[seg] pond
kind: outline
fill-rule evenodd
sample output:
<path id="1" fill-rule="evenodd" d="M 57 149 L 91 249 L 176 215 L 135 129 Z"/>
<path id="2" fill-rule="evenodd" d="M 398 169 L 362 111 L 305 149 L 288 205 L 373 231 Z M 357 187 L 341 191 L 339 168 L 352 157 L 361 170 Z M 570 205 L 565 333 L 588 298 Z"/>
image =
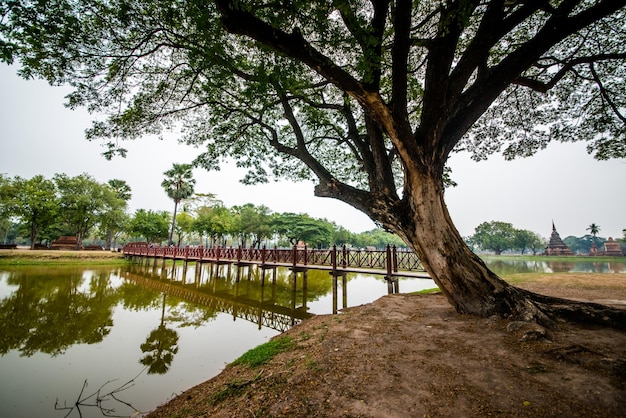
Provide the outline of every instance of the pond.
<path id="1" fill-rule="evenodd" d="M 220 271 L 195 273 L 193 266 L 186 273 L 181 267 L 165 269 L 146 266 L 129 265 L 122 267 L 32 266 L 0 267 L 0 401 L 3 417 L 72 417 L 137 416 L 152 409 L 183 391 L 216 375 L 227 364 L 245 352 L 314 314 L 327 314 L 347 306 L 355 306 L 375 300 L 388 292 L 387 283 L 381 275 L 349 274 L 333 289 L 333 281 L 328 272 L 312 270 L 297 274 L 294 287 L 290 270 L 268 271 L 264 287 L 260 283 L 259 270 L 222 267 Z M 400 279 L 400 292 L 411 292 L 435 287 L 430 279 Z"/>
<path id="2" fill-rule="evenodd" d="M 497 274 L 505 276 L 509 274 L 526 273 L 622 273 L 626 272 L 626 257 L 623 262 L 615 261 L 604 261 L 601 259 L 591 260 L 587 258 L 580 260 L 517 260 L 510 258 L 485 257 L 485 261 L 488 267 Z"/>

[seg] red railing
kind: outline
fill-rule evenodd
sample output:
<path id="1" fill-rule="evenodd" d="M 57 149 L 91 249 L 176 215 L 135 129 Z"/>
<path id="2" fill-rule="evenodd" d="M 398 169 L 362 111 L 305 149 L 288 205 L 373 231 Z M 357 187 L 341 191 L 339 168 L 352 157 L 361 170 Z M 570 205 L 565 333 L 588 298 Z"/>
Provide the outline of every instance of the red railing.
<path id="1" fill-rule="evenodd" d="M 128 256 L 174 259 L 203 262 L 245 263 L 274 266 L 301 267 L 315 268 L 317 266 L 329 268 L 334 271 L 361 268 L 386 271 L 389 276 L 401 271 L 414 272 L 421 272 L 425 271 L 419 259 L 412 251 L 400 251 L 394 246 L 387 246 L 385 251 L 369 250 L 354 250 L 344 247 L 318 250 L 295 246 L 291 249 L 267 248 L 218 247 L 211 248 L 195 247 L 167 247 L 153 246 L 146 243 L 130 243 L 123 247 L 124 254 Z"/>

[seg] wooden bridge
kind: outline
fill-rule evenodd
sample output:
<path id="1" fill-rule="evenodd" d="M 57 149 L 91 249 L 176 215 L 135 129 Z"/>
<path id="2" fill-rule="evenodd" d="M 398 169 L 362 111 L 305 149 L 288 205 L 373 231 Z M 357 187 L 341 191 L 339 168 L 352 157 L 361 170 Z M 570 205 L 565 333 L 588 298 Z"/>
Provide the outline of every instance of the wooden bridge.
<path id="1" fill-rule="evenodd" d="M 296 272 L 310 269 L 327 270 L 334 276 L 340 276 L 350 272 L 373 274 L 382 274 L 389 280 L 399 277 L 429 278 L 418 257 L 412 252 L 399 250 L 394 246 L 387 245 L 384 251 L 354 250 L 344 247 L 338 249 L 336 245 L 329 249 L 323 250 L 294 246 L 290 249 L 280 249 L 275 247 L 271 249 L 264 248 L 220 247 L 211 248 L 195 247 L 173 247 L 153 246 L 146 243 L 130 243 L 123 247 L 123 253 L 128 258 L 148 258 L 168 260 L 181 260 L 185 262 L 210 263 L 219 265 L 226 264 L 234 264 L 238 266 L 255 265 L 262 269 L 268 269 L 280 267 L 287 267 Z"/>

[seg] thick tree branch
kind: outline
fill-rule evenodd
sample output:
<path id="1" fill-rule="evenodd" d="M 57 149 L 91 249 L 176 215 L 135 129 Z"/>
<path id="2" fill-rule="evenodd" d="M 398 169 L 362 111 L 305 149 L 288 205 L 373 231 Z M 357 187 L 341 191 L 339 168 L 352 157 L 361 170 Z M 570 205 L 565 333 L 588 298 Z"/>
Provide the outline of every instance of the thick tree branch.
<path id="1" fill-rule="evenodd" d="M 600 91 L 600 93 L 604 99 L 609 105 L 614 114 L 626 125 L 626 118 L 620 111 L 619 107 L 612 99 L 609 93 L 604 86 L 599 76 L 596 71 L 592 61 L 589 65 L 592 76 L 598 87 Z"/>
<path id="2" fill-rule="evenodd" d="M 473 85 L 462 94 L 455 108 L 447 122 L 444 134 L 446 141 L 445 152 L 449 152 L 467 131 L 486 110 L 497 97 L 526 70 L 536 63 L 547 51 L 562 40 L 601 19 L 614 13 L 626 5 L 626 0 L 603 0 L 573 16 L 569 16 L 580 0 L 573 0 L 563 2 L 534 37 L 517 48 L 492 69 L 485 70 Z"/>
<path id="3" fill-rule="evenodd" d="M 422 155 L 423 161 L 431 160 L 434 156 L 444 128 L 444 119 L 442 115 L 449 114 L 451 105 L 447 96 L 449 87 L 449 75 L 453 63 L 458 42 L 466 21 L 466 16 L 470 15 L 477 5 L 475 1 L 467 2 L 453 2 L 441 10 L 440 22 L 436 39 L 433 39 L 428 52 L 428 62 L 426 70 L 423 106 L 423 111 L 417 136 L 423 144 L 417 152 Z"/>
<path id="4" fill-rule="evenodd" d="M 577 57 L 565 62 L 555 59 L 555 63 L 548 65 L 543 65 L 548 67 L 559 64 L 562 66 L 548 81 L 543 81 L 528 77 L 521 76 L 514 80 L 513 79 L 513 84 L 524 86 L 541 93 L 546 93 L 551 89 L 569 72 L 575 67 L 582 64 L 589 64 L 611 60 L 619 60 L 626 59 L 626 53 L 609 53 L 605 54 L 600 54 L 582 57 Z M 536 64 L 537 67 L 541 67 L 542 65 Z"/>
<path id="5" fill-rule="evenodd" d="M 403 131 L 409 133 L 411 130 L 408 118 L 407 109 L 407 72 L 410 47 L 411 0 L 402 0 L 397 2 L 393 16 L 395 32 L 392 48 L 392 95 L 391 104 L 392 112 L 397 119 L 403 124 Z"/>
<path id="6" fill-rule="evenodd" d="M 246 36 L 272 48 L 278 52 L 282 53 L 303 63 L 356 99 L 386 131 L 391 138 L 398 138 L 399 134 L 388 107 L 384 102 L 378 92 L 367 89 L 364 84 L 357 80 L 327 57 L 315 49 L 297 30 L 290 34 L 269 25 L 250 13 L 237 8 L 233 1 L 225 0 L 215 0 L 222 17 L 222 23 L 226 30 L 232 33 Z"/>
<path id="7" fill-rule="evenodd" d="M 374 13 L 369 27 L 363 27 L 359 24 L 357 16 L 355 15 L 349 2 L 345 1 L 334 0 L 333 4 L 339 11 L 346 26 L 355 39 L 359 44 L 363 53 L 364 61 L 367 66 L 367 70 L 364 76 L 364 84 L 369 90 L 376 91 L 380 85 L 381 73 L 382 45 L 385 26 L 385 20 L 390 0 L 379 0 L 373 1 Z"/>

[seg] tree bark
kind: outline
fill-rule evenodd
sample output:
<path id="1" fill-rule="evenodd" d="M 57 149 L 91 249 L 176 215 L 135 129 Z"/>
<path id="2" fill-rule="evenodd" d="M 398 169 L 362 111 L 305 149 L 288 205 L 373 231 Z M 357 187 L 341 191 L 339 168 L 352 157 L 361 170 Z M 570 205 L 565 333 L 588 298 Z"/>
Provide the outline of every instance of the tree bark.
<path id="1" fill-rule="evenodd" d="M 36 240 L 38 233 L 39 228 L 35 221 L 31 221 L 30 236 L 30 249 L 33 250 L 35 249 Z"/>
<path id="2" fill-rule="evenodd" d="M 414 169 L 415 172 L 407 173 L 404 199 L 404 204 L 400 210 L 406 213 L 397 215 L 403 222 L 384 225 L 405 239 L 418 255 L 432 279 L 456 310 L 460 313 L 477 315 L 483 317 L 496 316 L 529 322 L 534 322 L 547 327 L 553 327 L 561 320 L 581 321 L 611 326 L 617 328 L 626 329 L 626 311 L 597 304 L 578 302 L 536 294 L 510 285 L 490 270 L 480 258 L 470 250 L 453 224 L 444 200 L 444 188 L 440 177 Z"/>
<path id="3" fill-rule="evenodd" d="M 440 180 L 427 173 L 416 172 L 407 174 L 407 184 L 404 197 L 407 213 L 404 219 L 407 225 L 386 225 L 399 234 L 405 237 L 419 257 L 434 281 L 458 312 L 488 316 L 501 312 L 506 314 L 507 308 L 498 304 L 498 297 L 509 285 L 488 269 L 481 259 L 468 248 L 452 222 L 444 200 L 443 185 Z"/>

